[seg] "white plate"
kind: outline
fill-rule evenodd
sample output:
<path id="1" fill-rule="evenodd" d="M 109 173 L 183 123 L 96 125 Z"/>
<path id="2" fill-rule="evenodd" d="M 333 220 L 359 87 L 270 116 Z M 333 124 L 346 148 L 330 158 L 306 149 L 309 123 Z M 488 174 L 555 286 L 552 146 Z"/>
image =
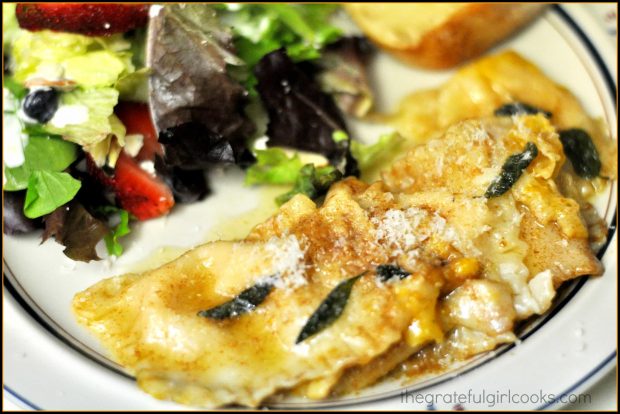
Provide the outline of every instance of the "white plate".
<path id="1" fill-rule="evenodd" d="M 212 178 L 214 194 L 201 203 L 177 208 L 170 216 L 138 225 L 130 237 L 128 251 L 115 262 L 74 263 L 62 256 L 62 247 L 52 242 L 39 246 L 39 235 L 20 237 L 4 237 L 5 298 L 4 302 L 5 364 L 5 391 L 25 407 L 51 409 L 92 410 L 183 409 L 175 404 L 156 400 L 139 390 L 131 378 L 107 358 L 95 340 L 75 322 L 70 310 L 72 296 L 103 278 L 133 270 L 163 247 L 190 248 L 215 235 L 214 228 L 221 228 L 264 202 L 265 196 L 256 190 L 242 187 L 242 173 L 231 170 Z M 387 382 L 344 399 L 317 403 L 311 407 L 339 406 L 363 409 L 489 409 L 522 409 L 559 407 L 602 375 L 616 361 L 617 238 L 615 228 L 610 231 L 610 241 L 602 258 L 607 273 L 601 278 L 577 280 L 565 287 L 552 310 L 529 325 L 520 335 L 520 342 L 481 356 L 458 370 L 407 388 L 398 381 Z M 616 137 L 615 74 L 616 50 L 581 6 L 551 7 L 540 20 L 496 49 L 514 49 L 535 63 L 554 80 L 565 85 L 579 98 L 591 115 L 603 117 L 611 127 L 611 135 Z M 372 67 L 382 108 L 393 107 L 401 97 L 414 90 L 438 85 L 450 76 L 450 72 L 431 72 L 412 69 L 382 55 Z M 599 207 L 608 223 L 615 223 L 617 188 L 615 183 L 610 193 L 601 198 Z M 363 127 L 358 129 L 364 140 L 372 139 L 376 132 Z M 310 406 L 290 404 L 301 408 Z"/>

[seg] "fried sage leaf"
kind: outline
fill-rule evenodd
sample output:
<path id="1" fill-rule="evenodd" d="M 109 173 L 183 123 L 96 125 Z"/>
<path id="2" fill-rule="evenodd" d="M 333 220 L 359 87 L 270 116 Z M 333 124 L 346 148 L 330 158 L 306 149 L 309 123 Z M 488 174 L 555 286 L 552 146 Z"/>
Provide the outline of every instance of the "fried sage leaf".
<path id="1" fill-rule="evenodd" d="M 567 157 L 570 161 L 577 175 L 584 178 L 591 179 L 599 175 L 601 168 L 601 163 L 598 152 L 591 138 L 587 132 L 581 129 L 570 129 L 559 132 L 564 151 Z"/>
<path id="2" fill-rule="evenodd" d="M 358 279 L 363 276 L 366 272 L 343 281 L 338 284 L 328 295 L 313 314 L 310 317 L 302 329 L 296 340 L 297 344 L 325 329 L 338 319 L 343 312 L 348 301 L 353 286 Z"/>
<path id="3" fill-rule="evenodd" d="M 385 282 L 397 276 L 400 280 L 404 279 L 411 274 L 398 266 L 389 264 L 385 264 L 377 266 L 376 271 L 377 278 L 384 282 Z"/>
<path id="4" fill-rule="evenodd" d="M 223 320 L 233 318 L 249 312 L 253 310 L 264 301 L 273 288 L 273 284 L 269 282 L 260 282 L 244 290 L 237 296 L 231 300 L 222 304 L 207 310 L 198 311 L 198 316 L 219 320 Z"/>
<path id="5" fill-rule="evenodd" d="M 525 115 L 534 115 L 538 113 L 542 114 L 547 118 L 551 118 L 552 114 L 553 113 L 525 103 L 517 102 L 514 102 L 503 105 L 494 111 L 494 116 L 502 116 Z"/>
<path id="6" fill-rule="evenodd" d="M 538 150 L 535 144 L 531 142 L 528 142 L 523 152 L 509 156 L 502 167 L 502 170 L 498 177 L 496 177 L 486 190 L 485 195 L 486 198 L 490 198 L 500 196 L 507 192 L 521 176 L 523 172 L 536 157 L 538 154 Z"/>

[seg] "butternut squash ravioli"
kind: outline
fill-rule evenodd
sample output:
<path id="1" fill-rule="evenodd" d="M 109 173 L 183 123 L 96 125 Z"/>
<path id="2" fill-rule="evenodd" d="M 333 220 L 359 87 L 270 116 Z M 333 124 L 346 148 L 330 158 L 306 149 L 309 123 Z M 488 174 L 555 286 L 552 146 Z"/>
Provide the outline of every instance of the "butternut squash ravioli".
<path id="1" fill-rule="evenodd" d="M 409 141 L 411 149 L 382 169 L 376 180 L 369 183 L 350 177 L 333 185 L 320 205 L 301 194 L 292 198 L 272 217 L 256 226 L 243 240 L 209 242 L 154 270 L 105 279 L 75 296 L 72 307 L 79 322 L 101 341 L 112 357 L 136 378 L 138 386 L 155 397 L 199 407 L 244 406 L 257 407 L 291 394 L 316 400 L 346 394 L 373 384 L 398 368 L 431 358 L 433 369 L 448 370 L 453 363 L 517 340 L 515 329 L 519 322 L 549 310 L 561 283 L 583 275 L 602 275 L 603 269 L 594 252 L 602 236 L 593 230 L 601 223 L 578 185 L 603 186 L 576 175 L 560 136 L 571 127 L 587 131 L 601 156 L 605 180 L 616 178 L 615 145 L 587 115 L 572 96 L 515 53 L 509 52 L 471 63 L 440 89 L 416 93 L 426 104 L 424 111 L 414 96 L 406 99 L 398 112 L 382 119 L 395 124 Z M 497 108 L 519 101 L 538 107 L 541 111 L 496 112 Z M 477 101 L 467 102 L 474 90 Z"/>

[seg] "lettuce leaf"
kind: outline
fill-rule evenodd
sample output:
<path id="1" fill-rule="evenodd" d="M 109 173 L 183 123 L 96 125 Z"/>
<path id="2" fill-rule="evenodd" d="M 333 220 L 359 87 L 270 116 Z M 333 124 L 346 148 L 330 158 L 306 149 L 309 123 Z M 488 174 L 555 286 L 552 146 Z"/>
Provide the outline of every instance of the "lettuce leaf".
<path id="1" fill-rule="evenodd" d="M 27 218 L 36 218 L 51 213 L 57 208 L 65 204 L 74 198 L 81 186 L 80 181 L 75 179 L 68 173 L 41 170 L 36 170 L 31 173 L 28 184 L 24 206 L 24 213 Z"/>
<path id="2" fill-rule="evenodd" d="M 109 254 L 119 257 L 118 256 L 122 255 L 124 249 L 123 248 L 118 239 L 130 233 L 129 221 L 130 215 L 126 210 L 119 210 L 120 221 L 115 228 L 111 230 L 111 232 L 104 237 L 105 244 Z"/>
<path id="3" fill-rule="evenodd" d="M 165 150 L 165 161 L 167 165 L 177 167 L 188 170 L 201 170 L 206 169 L 215 164 L 235 164 L 235 154 L 230 142 L 218 134 L 214 133 L 201 123 L 195 122 L 189 122 L 175 127 L 169 128 L 160 132 L 159 137 L 159 141 L 163 146 Z"/>
<path id="4" fill-rule="evenodd" d="M 298 176 L 303 165 L 298 153 L 290 157 L 280 148 L 271 148 L 264 150 L 257 150 L 255 153 L 256 159 L 256 163 L 246 170 L 245 185 L 266 184 L 293 184 Z"/>
<path id="5" fill-rule="evenodd" d="M 175 202 L 182 203 L 192 203 L 204 199 L 210 192 L 209 185 L 206 172 L 202 170 L 187 170 L 167 164 L 162 157 L 156 156 L 154 164 L 157 174 L 172 190 L 174 196 Z"/>
<path id="6" fill-rule="evenodd" d="M 119 92 L 113 88 L 97 88 L 83 89 L 79 88 L 61 95 L 59 111 L 61 111 L 63 106 L 75 105 L 86 107 L 88 114 L 87 120 L 78 120 L 81 122 L 74 124 L 66 124 L 57 122 L 58 112 L 54 116 L 51 121 L 44 125 L 44 129 L 50 133 L 58 135 L 62 135 L 64 139 L 85 146 L 91 145 L 101 141 L 107 138 L 109 134 L 113 133 L 113 122 L 110 118 L 113 114 L 113 108 L 118 103 Z"/>
<path id="7" fill-rule="evenodd" d="M 121 76 L 116 83 L 115 87 L 119 92 L 119 100 L 126 101 L 148 103 L 148 93 L 149 95 L 148 83 L 150 72 L 149 68 L 142 68 L 131 73 Z"/>
<path id="8" fill-rule="evenodd" d="M 5 53 L 9 51 L 10 47 L 14 40 L 18 35 L 21 29 L 20 28 L 15 15 L 16 5 L 15 3 L 6 3 L 2 2 L 3 36 L 3 49 Z"/>
<path id="9" fill-rule="evenodd" d="M 366 68 L 373 51 L 373 47 L 365 37 L 344 37 L 324 48 L 321 58 L 316 61 L 316 65 L 320 68 L 317 79 L 324 91 L 332 95 L 341 110 L 346 113 L 358 117 L 364 117 L 372 107 L 374 99 L 369 83 Z"/>
<path id="10" fill-rule="evenodd" d="M 152 71 L 150 78 L 150 96 L 153 119 L 160 131 L 167 131 L 172 135 L 184 132 L 183 124 L 201 124 L 209 135 L 217 135 L 229 143 L 236 157 L 246 145 L 246 140 L 254 132 L 254 125 L 243 112 L 248 99 L 246 91 L 240 83 L 229 75 L 227 68 L 244 63 L 234 53 L 231 33 L 219 23 L 212 7 L 203 4 L 165 5 L 157 17 L 151 19 L 150 28 L 152 39 L 149 52 L 149 66 Z M 204 154 L 195 152 L 184 154 L 194 158 L 191 164 L 198 165 L 209 161 L 200 157 Z M 200 137 L 171 136 L 170 145 L 175 145 L 172 141 L 191 139 L 197 141 Z M 228 163 L 228 149 L 219 155 L 225 155 Z M 211 151 L 207 158 L 213 159 Z"/>
<path id="11" fill-rule="evenodd" d="M 100 260 L 96 252 L 95 248 L 98 243 L 109 231 L 105 223 L 91 215 L 80 203 L 75 201 L 58 208 L 45 218 L 45 229 L 42 236 L 42 242 L 44 242 L 50 237 L 54 237 L 57 242 L 65 247 L 63 253 L 72 260 L 88 262 L 92 260 Z"/>
<path id="12" fill-rule="evenodd" d="M 121 75 L 130 73 L 135 70 L 132 60 L 131 43 L 121 36 L 101 37 L 92 37 L 75 34 L 46 31 L 30 32 L 21 30 L 15 37 L 12 46 L 12 52 L 14 75 L 17 82 L 24 83 L 30 79 L 39 78 L 50 80 L 69 80 L 82 87 L 101 87 L 114 85 Z"/>
<path id="13" fill-rule="evenodd" d="M 3 81 L 3 87 L 9 90 L 10 94 L 12 95 L 11 99 L 17 100 L 11 102 L 11 108 L 8 108 L 5 102 L 4 112 L 16 112 L 16 110 L 19 106 L 19 101 L 27 95 L 28 91 L 24 86 L 13 79 L 13 77 L 5 75 Z"/>
<path id="14" fill-rule="evenodd" d="M 280 206 L 298 194 L 303 194 L 313 200 L 317 199 L 326 193 L 332 184 L 338 181 L 342 178 L 342 173 L 332 166 L 321 167 L 317 168 L 312 164 L 306 164 L 300 170 L 295 182 L 292 190 L 277 197 L 275 202 Z"/>
<path id="15" fill-rule="evenodd" d="M 25 216 L 23 210 L 25 198 L 25 191 L 19 191 L 15 192 L 5 192 L 3 195 L 3 224 L 4 222 L 3 231 L 5 234 L 12 235 L 27 233 L 35 230 L 40 227 L 42 223 L 40 219 L 30 219 Z"/>
<path id="16" fill-rule="evenodd" d="M 66 78 L 74 81 L 79 85 L 86 88 L 111 86 L 115 84 L 123 72 L 128 71 L 127 61 L 115 53 L 105 50 L 86 53 L 66 59 L 62 63 L 64 70 L 64 75 Z"/>
<path id="17" fill-rule="evenodd" d="M 15 191 L 27 188 L 31 173 L 37 170 L 44 171 L 59 172 L 64 170 L 77 159 L 78 149 L 75 144 L 65 141 L 56 136 L 30 136 L 27 144 L 24 150 L 24 162 L 21 166 L 13 168 L 5 168 L 5 175 L 6 181 L 3 187 L 4 191 Z"/>
<path id="18" fill-rule="evenodd" d="M 40 74 L 46 74 L 53 71 L 56 77 L 62 77 L 62 62 L 67 59 L 86 54 L 90 47 L 96 43 L 96 38 L 74 34 L 54 32 L 44 30 L 37 32 L 21 31 L 13 43 L 12 54 L 14 69 L 14 77 L 18 82 L 23 83 L 30 77 L 36 77 Z"/>
<path id="19" fill-rule="evenodd" d="M 329 17 L 338 7 L 337 5 L 319 4 L 284 4 L 237 4 L 219 7 L 218 12 L 223 23 L 231 27 L 235 36 L 235 46 L 239 56 L 249 67 L 253 67 L 264 55 L 282 47 L 286 49 L 289 56 L 295 61 L 299 61 L 318 58 L 321 50 L 325 45 L 338 39 L 341 35 L 341 30 L 329 23 Z"/>
<path id="20" fill-rule="evenodd" d="M 216 6 L 220 19 L 224 25 L 231 27 L 234 35 L 234 45 L 238 56 L 244 61 L 246 66 L 241 68 L 231 68 L 236 77 L 241 81 L 248 90 L 251 96 L 255 96 L 256 77 L 253 72 L 253 68 L 263 56 L 280 48 L 284 48 L 289 56 L 296 62 L 319 58 L 324 46 L 338 39 L 342 34 L 340 29 L 329 23 L 329 17 L 338 7 L 337 5 L 321 4 L 231 4 Z"/>
<path id="21" fill-rule="evenodd" d="M 135 40 L 131 38 L 136 36 L 127 35 L 118 33 L 110 36 L 98 37 L 93 37 L 96 43 L 104 49 L 112 52 L 116 52 L 123 53 L 131 51 L 133 48 L 133 40 Z M 140 39 L 144 41 L 144 38 Z"/>
<path id="22" fill-rule="evenodd" d="M 336 141 L 333 134 L 339 131 L 348 132 L 342 115 L 331 96 L 321 91 L 320 87 L 289 58 L 284 49 L 279 49 L 263 57 L 254 69 L 258 81 L 257 90 L 269 117 L 267 132 L 269 146 L 285 147 L 322 154 L 335 166 L 344 171 L 350 139 Z"/>
<path id="23" fill-rule="evenodd" d="M 395 132 L 394 133 L 382 135 L 376 143 L 369 145 L 365 145 L 357 141 L 351 141 L 351 153 L 356 160 L 361 171 L 365 172 L 384 161 L 395 156 L 399 151 L 405 139 Z"/>

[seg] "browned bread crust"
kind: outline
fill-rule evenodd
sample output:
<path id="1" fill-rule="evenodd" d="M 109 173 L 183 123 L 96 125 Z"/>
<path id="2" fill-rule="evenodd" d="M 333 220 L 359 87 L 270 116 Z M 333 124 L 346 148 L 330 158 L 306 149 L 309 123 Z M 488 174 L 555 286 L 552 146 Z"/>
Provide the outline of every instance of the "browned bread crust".
<path id="1" fill-rule="evenodd" d="M 437 26 L 421 34 L 419 42 L 412 44 L 398 44 L 381 36 L 381 30 L 372 30 L 366 22 L 360 21 L 365 18 L 348 7 L 350 14 L 369 38 L 380 46 L 406 62 L 427 68 L 438 69 L 449 68 L 480 55 L 491 47 L 507 37 L 530 21 L 544 9 L 544 4 L 472 4 L 464 5 Z M 381 13 L 373 14 L 373 19 L 381 19 Z M 412 14 L 416 7 L 422 7 L 412 3 Z"/>

